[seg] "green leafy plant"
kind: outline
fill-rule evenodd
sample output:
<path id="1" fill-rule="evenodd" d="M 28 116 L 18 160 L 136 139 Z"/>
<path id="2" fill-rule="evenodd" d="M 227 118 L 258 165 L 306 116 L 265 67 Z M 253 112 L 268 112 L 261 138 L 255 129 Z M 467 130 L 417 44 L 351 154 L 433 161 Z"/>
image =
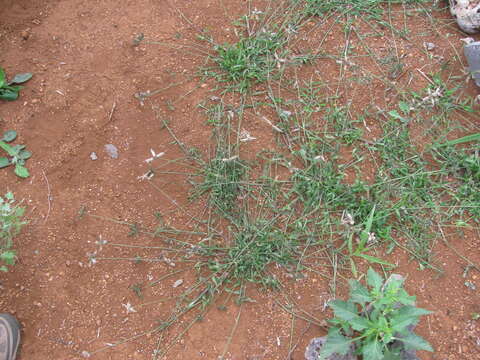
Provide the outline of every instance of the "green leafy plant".
<path id="1" fill-rule="evenodd" d="M 246 91 L 252 84 L 262 82 L 275 75 L 278 71 L 277 67 L 288 52 L 284 48 L 287 42 L 287 39 L 282 32 L 262 31 L 247 37 L 242 36 L 237 43 L 231 44 L 217 45 L 215 48 L 217 54 L 213 59 L 218 66 L 223 70 L 224 74 L 218 74 L 219 81 L 229 81 L 237 85 L 235 88 L 242 92 Z"/>
<path id="2" fill-rule="evenodd" d="M 365 224 L 365 229 L 360 232 L 359 237 L 359 241 L 356 248 L 354 250 L 353 241 L 353 233 L 351 233 L 348 239 L 348 243 L 347 243 L 349 252 L 352 271 L 355 277 L 357 276 L 357 272 L 354 260 L 353 259 L 354 256 L 362 258 L 370 262 L 375 263 L 381 264 L 387 266 L 393 267 L 394 265 L 383 260 L 377 257 L 365 254 L 372 249 L 368 246 L 375 234 L 371 232 L 375 211 L 375 205 L 371 211 L 369 216 Z"/>
<path id="3" fill-rule="evenodd" d="M 368 288 L 356 280 L 349 280 L 350 292 L 350 299 L 346 301 L 334 300 L 329 305 L 333 309 L 335 317 L 330 321 L 333 325 L 329 330 L 326 342 L 320 354 L 320 359 L 324 359 L 333 354 L 345 355 L 352 350 L 358 355 L 362 355 L 364 360 L 401 359 L 401 353 L 406 350 L 420 350 L 433 351 L 431 345 L 421 337 L 413 333 L 413 327 L 418 323 L 419 317 L 430 313 L 430 311 L 415 307 L 415 296 L 409 296 L 403 288 L 403 278 L 392 275 L 386 282 L 380 275 L 370 268 L 367 273 L 367 282 Z"/>
<path id="4" fill-rule="evenodd" d="M 12 192 L 7 192 L 4 197 L 0 196 L 0 261 L 3 265 L 0 266 L 0 271 L 7 272 L 7 265 L 14 265 L 15 261 L 15 252 L 11 248 L 13 243 L 13 239 L 20 231 L 25 222 L 21 220 L 24 214 L 25 208 L 14 205 L 15 200 Z"/>
<path id="5" fill-rule="evenodd" d="M 0 148 L 4 150 L 7 153 L 8 157 L 0 157 L 0 168 L 9 167 L 7 166 L 14 165 L 15 167 L 14 171 L 16 175 L 22 178 L 26 178 L 29 176 L 29 172 L 25 165 L 26 160 L 30 158 L 32 154 L 31 152 L 25 149 L 27 147 L 24 145 L 10 145 L 9 143 L 15 140 L 17 136 L 16 132 L 12 130 L 5 132 L 0 141 Z"/>
<path id="6" fill-rule="evenodd" d="M 15 75 L 13 79 L 8 82 L 4 70 L 0 67 L 0 99 L 11 101 L 16 100 L 19 95 L 19 91 L 24 87 L 17 85 L 28 81 L 32 77 L 32 73 L 23 73 Z"/>

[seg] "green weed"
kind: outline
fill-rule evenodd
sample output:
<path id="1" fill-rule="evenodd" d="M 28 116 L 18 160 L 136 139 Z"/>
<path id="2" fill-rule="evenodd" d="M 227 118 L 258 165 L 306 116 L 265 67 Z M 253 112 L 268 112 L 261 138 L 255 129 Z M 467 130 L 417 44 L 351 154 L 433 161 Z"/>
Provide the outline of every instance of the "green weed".
<path id="1" fill-rule="evenodd" d="M 238 42 L 231 44 L 218 45 L 214 48 L 217 54 L 213 59 L 223 72 L 217 75 L 217 79 L 222 82 L 226 81 L 234 84 L 234 88 L 241 92 L 248 90 L 252 84 L 264 82 L 268 79 L 277 77 L 277 70 L 285 60 L 288 52 L 285 48 L 287 39 L 282 32 L 277 32 L 263 29 L 250 36 L 241 36 Z"/>
<path id="2" fill-rule="evenodd" d="M 10 145 L 9 143 L 15 140 L 17 136 L 17 132 L 11 130 L 6 132 L 5 132 L 2 138 L 0 138 L 0 148 L 4 150 L 7 153 L 8 157 L 0 157 L 0 168 L 7 167 L 14 164 L 14 171 L 16 175 L 22 178 L 25 178 L 29 176 L 29 171 L 25 166 L 25 162 L 32 156 L 31 152 L 26 150 L 26 145 Z"/>
<path id="3" fill-rule="evenodd" d="M 403 288 L 403 279 L 393 276 L 385 282 L 381 276 L 370 268 L 367 273 L 367 288 L 356 280 L 350 280 L 350 297 L 347 301 L 335 300 L 328 303 L 334 312 L 335 317 L 329 321 L 333 325 L 329 330 L 326 343 L 322 348 L 320 359 L 324 359 L 333 354 L 345 355 L 350 352 L 363 356 L 363 359 L 376 360 L 398 358 L 403 350 L 419 350 L 434 351 L 427 341 L 413 333 L 412 329 L 418 322 L 420 316 L 430 314 L 430 311 L 415 307 L 415 297 L 409 295 Z"/>
<path id="4" fill-rule="evenodd" d="M 14 78 L 9 81 L 8 82 L 4 71 L 1 67 L 0 70 L 0 99 L 10 101 L 16 100 L 18 98 L 20 90 L 24 87 L 17 85 L 28 81 L 32 77 L 32 73 L 24 73 L 15 75 Z"/>
<path id="5" fill-rule="evenodd" d="M 20 231 L 23 226 L 27 223 L 21 220 L 26 209 L 14 204 L 15 201 L 13 193 L 9 192 L 3 197 L 0 196 L 0 260 L 4 265 L 0 266 L 0 270 L 5 272 L 8 270 L 7 266 L 15 264 L 15 251 L 11 250 L 13 243 L 13 239 Z"/>

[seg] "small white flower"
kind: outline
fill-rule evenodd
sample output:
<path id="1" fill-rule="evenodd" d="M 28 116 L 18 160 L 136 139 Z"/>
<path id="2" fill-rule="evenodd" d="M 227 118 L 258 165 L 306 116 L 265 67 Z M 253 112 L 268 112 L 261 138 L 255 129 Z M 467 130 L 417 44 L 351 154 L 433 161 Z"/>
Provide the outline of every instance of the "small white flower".
<path id="1" fill-rule="evenodd" d="M 251 136 L 251 135 L 247 130 L 243 129 L 240 134 L 240 136 L 239 140 L 242 142 L 246 142 L 256 140 L 256 138 Z"/>
<path id="2" fill-rule="evenodd" d="M 150 150 L 152 157 L 148 158 L 149 159 L 143 160 L 147 163 L 149 163 L 158 158 L 159 158 L 166 154 L 163 152 L 161 152 L 157 154 L 155 152 L 153 149 L 150 149 Z"/>
<path id="3" fill-rule="evenodd" d="M 375 233 L 372 232 L 368 234 L 367 244 L 370 245 L 372 245 L 376 243 L 377 241 Z"/>
<path id="4" fill-rule="evenodd" d="M 138 312 L 134 309 L 133 305 L 128 302 L 125 304 L 122 303 L 122 305 L 126 310 L 127 314 L 131 313 L 135 313 Z"/>
<path id="5" fill-rule="evenodd" d="M 342 215 L 342 219 L 341 220 L 342 224 L 347 225 L 353 226 L 355 223 L 352 215 L 349 213 L 345 211 L 344 211 Z"/>

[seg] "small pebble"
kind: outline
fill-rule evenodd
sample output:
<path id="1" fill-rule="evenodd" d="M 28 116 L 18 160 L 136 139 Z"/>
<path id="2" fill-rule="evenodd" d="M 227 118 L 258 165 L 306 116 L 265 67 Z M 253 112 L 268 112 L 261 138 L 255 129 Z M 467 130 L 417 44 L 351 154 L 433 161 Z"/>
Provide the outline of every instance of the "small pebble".
<path id="1" fill-rule="evenodd" d="M 30 28 L 28 28 L 26 29 L 22 31 L 21 31 L 20 35 L 24 40 L 28 40 L 28 39 L 30 36 Z"/>
<path id="2" fill-rule="evenodd" d="M 474 285 L 472 282 L 468 281 L 467 280 L 464 284 L 466 287 L 473 291 L 477 290 L 476 289 L 475 283 Z"/>
<path id="3" fill-rule="evenodd" d="M 111 158 L 116 159 L 117 159 L 119 155 L 118 154 L 118 150 L 116 146 L 112 144 L 108 144 L 104 146 L 107 153 Z"/>
<path id="4" fill-rule="evenodd" d="M 176 283 L 173 284 L 173 288 L 177 288 L 179 286 L 183 284 L 183 280 L 181 279 L 178 280 L 174 282 Z"/>
<path id="5" fill-rule="evenodd" d="M 424 46 L 427 51 L 431 51 L 435 49 L 436 45 L 434 43 L 428 42 L 424 42 Z"/>
<path id="6" fill-rule="evenodd" d="M 95 152 L 92 152 L 90 155 L 91 160 L 94 161 L 98 159 L 98 157 Z"/>

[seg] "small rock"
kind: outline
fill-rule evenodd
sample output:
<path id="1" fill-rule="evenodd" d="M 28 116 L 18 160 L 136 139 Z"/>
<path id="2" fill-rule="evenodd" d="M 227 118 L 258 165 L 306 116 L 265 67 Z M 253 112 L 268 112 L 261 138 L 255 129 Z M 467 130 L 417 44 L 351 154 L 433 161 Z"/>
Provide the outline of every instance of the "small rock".
<path id="1" fill-rule="evenodd" d="M 435 49 L 436 45 L 434 43 L 428 42 L 424 42 L 424 46 L 427 51 L 431 51 Z"/>
<path id="2" fill-rule="evenodd" d="M 464 283 L 466 287 L 473 291 L 477 290 L 476 289 L 476 288 L 475 284 L 471 283 L 473 282 L 467 281 Z"/>
<path id="3" fill-rule="evenodd" d="M 39 302 L 34 301 L 33 304 L 35 306 L 40 307 L 43 305 Z"/>
<path id="4" fill-rule="evenodd" d="M 28 39 L 30 36 L 30 30 L 32 29 L 28 28 L 26 29 L 22 31 L 21 31 L 20 35 L 24 40 L 28 40 Z"/>
<path id="5" fill-rule="evenodd" d="M 116 159 L 117 159 L 119 155 L 118 154 L 118 150 L 116 146 L 112 144 L 108 144 L 104 146 L 107 153 L 111 158 Z"/>
<path id="6" fill-rule="evenodd" d="M 179 286 L 183 284 L 183 280 L 181 279 L 178 280 L 174 282 L 176 283 L 173 284 L 173 288 L 177 288 Z"/>
<path id="7" fill-rule="evenodd" d="M 310 342 L 305 352 L 305 360 L 318 360 L 319 358 L 322 347 L 326 342 L 326 337 L 320 337 L 318 338 L 313 338 Z M 334 354 L 326 358 L 328 360 L 357 360 L 357 358 L 354 354 L 354 349 L 351 345 L 350 351 L 345 355 L 340 355 Z"/>
<path id="8" fill-rule="evenodd" d="M 90 154 L 90 158 L 93 162 L 94 161 L 98 159 L 98 157 L 95 152 L 93 152 Z"/>
<path id="9" fill-rule="evenodd" d="M 472 37 L 468 37 L 464 38 L 459 39 L 466 44 L 468 45 L 469 44 L 475 41 Z"/>

